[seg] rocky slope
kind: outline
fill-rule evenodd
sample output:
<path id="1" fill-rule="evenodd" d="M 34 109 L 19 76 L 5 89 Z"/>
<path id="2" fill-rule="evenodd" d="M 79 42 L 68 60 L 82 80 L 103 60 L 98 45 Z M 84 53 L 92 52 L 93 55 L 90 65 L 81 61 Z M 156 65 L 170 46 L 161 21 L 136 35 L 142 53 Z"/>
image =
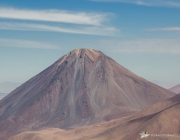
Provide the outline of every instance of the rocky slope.
<path id="1" fill-rule="evenodd" d="M 57 140 L 61 139 L 66 140 L 118 140 L 140 140 L 141 138 L 139 133 L 143 131 L 147 131 L 150 135 L 145 139 L 150 140 L 179 140 L 180 136 L 180 116 L 179 118 L 180 110 L 180 94 L 179 94 L 167 100 L 155 103 L 155 104 L 133 115 L 111 121 L 83 127 L 70 130 L 66 130 L 62 131 L 63 130 L 57 129 L 53 130 L 53 128 L 39 131 L 31 132 L 25 132 L 12 137 L 10 140 L 33 140 L 32 137 L 38 140 Z"/>
<path id="2" fill-rule="evenodd" d="M 172 98 L 169 99 L 165 101 L 159 102 L 135 115 L 133 115 L 123 122 L 110 129 L 108 129 L 102 133 L 99 134 L 93 138 L 91 139 L 102 140 L 108 140 L 108 138 L 110 138 L 114 140 L 119 140 L 119 139 L 123 140 L 127 140 L 131 139 L 140 140 L 141 138 L 139 134 L 139 133 L 143 131 L 147 131 L 150 135 L 145 139 L 149 140 L 153 139 L 154 140 L 179 140 L 180 136 L 180 116 L 179 118 L 180 110 L 180 93 Z"/>

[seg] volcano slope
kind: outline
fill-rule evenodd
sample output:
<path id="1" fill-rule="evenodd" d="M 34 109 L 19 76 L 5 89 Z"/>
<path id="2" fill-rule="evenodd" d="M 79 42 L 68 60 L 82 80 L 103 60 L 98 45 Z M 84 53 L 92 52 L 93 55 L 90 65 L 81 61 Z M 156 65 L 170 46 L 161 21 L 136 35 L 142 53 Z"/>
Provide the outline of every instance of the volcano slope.
<path id="1" fill-rule="evenodd" d="M 158 101 L 166 99 L 174 95 L 174 93 L 162 88 L 139 77 L 117 63 L 109 57 L 98 51 L 91 49 L 77 49 L 65 55 L 48 68 L 32 78 L 12 92 L 0 101 L 0 139 L 25 131 L 32 130 L 36 130 L 49 127 L 56 127 L 64 129 L 88 125 L 129 115 L 135 113 L 152 104 Z"/>

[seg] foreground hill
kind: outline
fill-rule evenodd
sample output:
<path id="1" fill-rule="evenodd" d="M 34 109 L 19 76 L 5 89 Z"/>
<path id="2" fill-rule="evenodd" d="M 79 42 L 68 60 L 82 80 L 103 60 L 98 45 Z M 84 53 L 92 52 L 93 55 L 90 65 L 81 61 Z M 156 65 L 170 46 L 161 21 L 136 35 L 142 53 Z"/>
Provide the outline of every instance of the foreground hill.
<path id="1" fill-rule="evenodd" d="M 77 49 L 67 54 L 36 76 L 32 78 L 12 92 L 0 101 L 0 135 L 1 139 L 24 131 L 35 130 L 51 127 L 57 127 L 63 129 L 84 126 L 114 119 L 133 114 L 159 101 L 172 97 L 174 93 L 160 87 L 134 74 L 114 61 L 110 58 L 102 53 L 91 49 Z"/>
<path id="2" fill-rule="evenodd" d="M 171 91 L 178 94 L 180 93 L 180 84 L 178 85 L 177 85 L 169 89 Z"/>
<path id="3" fill-rule="evenodd" d="M 111 139 L 116 140 L 122 139 L 120 140 L 128 140 L 130 139 L 139 140 L 141 139 L 139 133 L 143 131 L 146 131 L 151 135 L 145 139 L 150 140 L 179 140 L 180 138 L 180 116 L 179 118 L 180 110 L 180 94 L 178 95 L 177 95 L 172 98 L 165 101 L 159 102 L 135 115 L 132 116 L 122 123 L 121 123 L 110 129 L 108 129 L 102 133 L 98 134 L 93 138 L 91 139 L 96 140 L 107 140 Z M 158 136 L 156 135 L 154 134 L 158 134 Z"/>
<path id="4" fill-rule="evenodd" d="M 66 140 L 132 140 L 130 139 L 137 140 L 141 139 L 139 133 L 143 131 L 147 131 L 150 135 L 145 139 L 150 140 L 179 140 L 180 136 L 180 116 L 179 118 L 180 110 L 180 94 L 167 100 L 156 103 L 153 105 L 136 114 L 107 122 L 79 128 L 77 128 L 70 130 L 63 131 L 59 129 L 55 129 L 51 128 L 39 131 L 30 132 L 26 132 L 16 135 L 9 140 L 35 140 L 32 138 L 36 138 L 36 140 L 57 140 L 61 139 Z"/>

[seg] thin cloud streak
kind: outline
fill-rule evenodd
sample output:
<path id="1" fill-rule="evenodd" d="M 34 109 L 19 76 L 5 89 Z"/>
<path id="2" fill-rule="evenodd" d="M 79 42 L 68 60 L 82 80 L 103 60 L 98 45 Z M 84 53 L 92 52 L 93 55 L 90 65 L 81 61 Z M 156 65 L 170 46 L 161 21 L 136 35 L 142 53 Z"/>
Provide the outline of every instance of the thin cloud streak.
<path id="1" fill-rule="evenodd" d="M 115 51 L 113 52 L 128 53 L 156 53 L 173 54 L 180 54 L 180 40 L 178 39 L 141 39 L 137 40 L 100 40 L 99 42 L 102 46 L 106 47 L 111 46 L 115 46 L 115 47 L 111 49 Z"/>
<path id="2" fill-rule="evenodd" d="M 53 50 L 55 49 L 59 49 L 57 46 L 49 44 L 43 42 L 35 41 L 24 40 L 14 39 L 8 39 L 0 38 L 0 47 L 11 47 L 22 48 L 26 48 L 41 49 L 49 49 Z"/>
<path id="3" fill-rule="evenodd" d="M 39 21 L 58 22 L 76 24 L 90 25 L 94 25 L 98 26 L 102 24 L 106 19 L 107 21 L 108 14 L 91 13 L 79 12 L 74 12 L 55 10 L 32 10 L 22 9 L 8 8 L 0 7 L 0 18 L 11 19 L 27 20 L 38 21 Z"/>
<path id="4" fill-rule="evenodd" d="M 180 27 L 167 27 L 163 28 L 156 28 L 148 29 L 148 31 L 180 31 Z"/>
<path id="5" fill-rule="evenodd" d="M 18 30 L 35 31 L 40 31 L 57 32 L 68 33 L 77 34 L 81 34 L 96 35 L 111 36 L 115 35 L 118 31 L 116 28 L 112 27 L 108 27 L 90 26 L 77 26 L 69 28 L 57 26 L 53 26 L 44 24 L 35 24 L 23 23 L 5 22 L 0 22 L 0 29 L 3 30 Z"/>
<path id="6" fill-rule="evenodd" d="M 180 1 L 178 0 L 91 0 L 89 1 L 100 2 L 115 2 L 126 3 L 139 5 L 150 6 L 166 7 L 180 7 Z"/>

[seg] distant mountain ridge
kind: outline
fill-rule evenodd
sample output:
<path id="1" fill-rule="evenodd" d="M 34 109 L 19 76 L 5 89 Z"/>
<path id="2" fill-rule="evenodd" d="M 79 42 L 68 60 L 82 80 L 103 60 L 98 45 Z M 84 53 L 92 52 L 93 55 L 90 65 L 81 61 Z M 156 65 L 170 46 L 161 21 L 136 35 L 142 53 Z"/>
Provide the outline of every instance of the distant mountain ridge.
<path id="1" fill-rule="evenodd" d="M 64 129 L 83 126 L 111 120 L 133 114 L 159 101 L 172 97 L 174 93 L 158 86 L 136 75 L 117 63 L 113 60 L 99 51 L 91 49 L 76 49 L 65 55 L 49 67 L 20 86 L 13 91 L 7 96 L 0 101 L 0 130 L 2 133 L 0 137 L 2 139 L 7 137 L 24 131 L 35 130 L 50 127 L 56 127 Z"/>
<path id="2" fill-rule="evenodd" d="M 180 84 L 177 85 L 169 89 L 171 91 L 178 94 L 180 93 Z"/>
<path id="3" fill-rule="evenodd" d="M 7 95 L 9 94 L 6 93 L 0 93 L 0 100 Z"/>
<path id="4" fill-rule="evenodd" d="M 21 85 L 20 83 L 6 82 L 2 82 L 4 83 L 0 83 L 0 92 L 3 93 L 9 93 L 13 91 L 14 90 L 16 90 L 14 89 Z"/>

